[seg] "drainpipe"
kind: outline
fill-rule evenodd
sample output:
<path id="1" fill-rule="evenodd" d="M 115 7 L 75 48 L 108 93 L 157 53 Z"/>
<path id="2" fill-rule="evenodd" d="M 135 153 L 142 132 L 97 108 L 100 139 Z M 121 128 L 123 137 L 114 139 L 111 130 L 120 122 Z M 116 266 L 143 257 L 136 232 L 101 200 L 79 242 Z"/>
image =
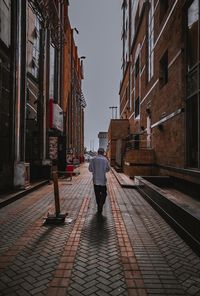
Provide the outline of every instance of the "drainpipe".
<path id="1" fill-rule="evenodd" d="M 25 114 L 26 106 L 26 0 L 18 0 L 17 3 L 17 14 L 16 35 L 17 33 L 16 42 L 16 57 L 15 55 L 16 63 L 16 98 L 15 105 L 16 103 L 15 111 L 16 109 L 15 118 L 15 162 L 19 162 L 20 160 L 25 161 L 25 140 L 26 112 Z"/>
<path id="2" fill-rule="evenodd" d="M 21 152 L 21 159 L 24 163 L 26 156 L 25 152 L 26 140 L 26 83 L 26 77 L 27 73 L 26 68 L 26 51 L 27 47 L 26 40 L 26 28 L 27 30 L 26 23 L 27 1 L 25 0 L 21 0 L 21 20 L 20 18 L 21 24 L 21 45 L 20 43 L 21 49 L 21 59 L 21 84 L 20 99 L 22 104 L 21 105 Z"/>
<path id="3" fill-rule="evenodd" d="M 16 47 L 16 100 L 16 104 L 15 111 L 16 109 L 15 118 L 15 162 L 19 162 L 20 160 L 20 123 L 21 99 L 21 50 L 21 0 L 17 1 L 17 23 L 16 34 L 17 32 L 16 42 L 17 46 Z"/>
<path id="4" fill-rule="evenodd" d="M 42 162 L 44 166 L 49 164 L 50 166 L 51 162 L 48 155 L 49 155 L 49 148 L 48 143 L 49 145 L 47 131 L 49 127 L 49 105 L 50 91 L 49 93 L 50 88 L 49 83 L 50 85 L 50 75 L 49 77 L 50 69 L 50 33 L 45 23 L 45 44 L 44 49 L 45 53 L 44 58 L 44 91 L 43 96 L 44 100 L 43 109 L 43 158 Z"/>
<path id="5" fill-rule="evenodd" d="M 16 23 L 17 30 L 17 34 L 16 41 L 18 41 L 16 47 L 16 86 L 15 117 L 15 152 L 14 175 L 14 186 L 16 186 L 24 189 L 29 185 L 30 179 L 30 174 L 29 165 L 25 163 L 26 125 L 26 22 L 27 4 L 27 0 L 18 0 L 16 6 L 17 4 L 17 25 Z"/>
<path id="6" fill-rule="evenodd" d="M 44 87 L 45 71 L 45 45 L 45 32 L 44 25 L 45 24 L 41 23 L 40 32 L 40 45 L 39 52 L 40 50 L 39 67 L 39 99 L 37 103 L 38 103 L 38 112 L 37 117 L 38 115 L 39 129 L 39 140 L 40 146 L 39 144 L 40 161 L 43 160 L 44 154 L 43 155 L 44 149 L 44 128 L 45 108 L 45 91 Z"/>
<path id="7" fill-rule="evenodd" d="M 47 146 L 46 148 L 47 143 L 46 134 L 46 128 L 47 112 L 46 108 L 47 94 L 47 33 L 46 26 L 44 26 L 44 61 L 43 78 L 44 76 L 43 85 L 43 124 L 42 122 L 43 130 L 43 144 L 42 159 L 43 163 L 46 159 L 46 154 Z"/>

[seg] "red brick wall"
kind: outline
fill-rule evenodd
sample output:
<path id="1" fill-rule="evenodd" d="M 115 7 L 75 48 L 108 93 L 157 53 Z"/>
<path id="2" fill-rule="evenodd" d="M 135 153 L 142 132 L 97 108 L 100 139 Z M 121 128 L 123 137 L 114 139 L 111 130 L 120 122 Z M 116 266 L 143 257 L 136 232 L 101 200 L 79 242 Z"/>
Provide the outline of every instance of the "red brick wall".
<path id="1" fill-rule="evenodd" d="M 134 117 L 130 118 L 130 133 L 142 132 L 141 127 L 145 128 L 141 139 L 146 139 L 147 118 L 148 114 L 146 109 L 150 109 L 152 130 L 151 129 L 152 147 L 155 151 L 155 161 L 158 166 L 168 166 L 176 168 L 185 168 L 185 115 L 184 111 L 186 94 L 185 55 L 185 45 L 184 26 L 185 18 L 183 4 L 183 0 L 178 2 L 167 23 L 165 23 L 173 6 L 176 1 L 169 1 L 169 9 L 160 22 L 160 4 L 158 4 L 155 11 L 154 40 L 156 43 L 154 51 L 154 76 L 148 83 L 148 65 L 147 58 L 148 50 L 147 35 L 148 13 L 148 8 L 146 5 L 137 35 L 136 35 L 132 49 L 132 61 L 134 61 L 135 54 L 138 44 L 143 44 L 140 54 L 141 60 L 141 64 L 140 71 L 143 70 L 140 74 L 140 93 L 142 102 L 140 106 L 140 119 L 135 121 Z M 167 49 L 168 51 L 168 82 L 162 86 L 159 80 L 160 74 L 160 60 Z M 162 129 L 159 128 L 158 124 L 160 120 L 165 119 L 170 115 L 177 111 L 179 110 L 178 114 L 169 118 L 162 123 Z M 167 174 L 174 174 L 171 170 L 167 170 Z M 139 92 L 137 84 L 135 86 L 137 92 Z M 125 76 L 124 83 L 129 79 Z M 129 117 L 134 110 L 130 110 Z M 164 31 L 162 26 L 165 26 Z"/>
<path id="2" fill-rule="evenodd" d="M 172 65 L 168 69 L 168 81 L 162 88 L 158 81 L 153 93 L 150 94 L 142 106 L 142 115 L 143 123 L 145 124 L 146 103 L 151 99 L 151 114 L 152 124 L 156 123 L 161 119 L 184 107 L 185 92 L 184 64 L 184 58 L 182 49 L 183 45 L 183 36 L 182 32 L 183 24 L 183 18 L 182 16 L 183 12 L 180 6 L 182 1 L 179 1 L 179 3 L 172 15 L 155 48 L 155 63 L 154 82 L 159 78 L 159 62 L 162 57 L 164 52 L 168 49 L 168 66 L 175 59 Z M 155 150 L 157 164 L 164 165 L 168 165 L 176 167 L 184 167 L 184 114 L 181 113 L 163 123 L 163 129 L 161 130 L 157 127 L 152 128 L 152 146 Z M 156 40 L 167 17 L 167 14 L 160 25 L 159 20 L 159 5 L 155 13 L 155 40 Z"/>
<path id="3" fill-rule="evenodd" d="M 111 166 L 115 164 L 116 154 L 116 140 L 119 139 L 126 139 L 129 133 L 129 121 L 126 119 L 112 119 L 110 122 L 110 124 L 108 132 L 108 140 L 109 146 L 108 153 L 108 157 L 111 162 Z"/>
<path id="4" fill-rule="evenodd" d="M 126 104 L 129 98 L 129 68 L 130 64 L 128 62 L 126 71 L 124 77 L 124 78 L 121 83 L 120 91 L 119 96 L 120 94 L 120 118 L 127 119 L 129 115 L 129 108 L 128 104 L 126 107 Z M 121 115 L 122 113 L 122 117 Z"/>

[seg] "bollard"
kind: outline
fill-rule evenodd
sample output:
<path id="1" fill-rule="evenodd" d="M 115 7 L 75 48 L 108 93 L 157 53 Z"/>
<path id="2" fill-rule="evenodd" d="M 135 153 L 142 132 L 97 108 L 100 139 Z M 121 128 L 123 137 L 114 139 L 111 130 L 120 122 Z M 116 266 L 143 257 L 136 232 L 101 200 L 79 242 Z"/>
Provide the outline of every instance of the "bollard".
<path id="1" fill-rule="evenodd" d="M 65 219 L 68 214 L 61 214 L 60 211 L 60 204 L 59 195 L 58 178 L 58 173 L 55 171 L 52 172 L 52 174 L 54 187 L 54 191 L 55 209 L 55 214 L 49 214 L 49 212 L 45 221 L 45 224 L 60 224 L 65 222 Z"/>
<path id="2" fill-rule="evenodd" d="M 57 217 L 60 213 L 60 206 L 59 195 L 58 180 L 58 175 L 56 171 L 53 171 L 52 175 L 53 177 L 54 190 L 55 206 L 55 211 Z"/>

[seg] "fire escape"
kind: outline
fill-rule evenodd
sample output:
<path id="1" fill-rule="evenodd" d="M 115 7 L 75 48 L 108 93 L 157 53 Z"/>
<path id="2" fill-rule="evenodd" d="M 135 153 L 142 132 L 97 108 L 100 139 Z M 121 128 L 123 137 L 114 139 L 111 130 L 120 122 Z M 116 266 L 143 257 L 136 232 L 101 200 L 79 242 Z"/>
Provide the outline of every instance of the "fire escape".
<path id="1" fill-rule="evenodd" d="M 29 0 L 29 3 L 35 13 L 46 28 L 50 30 L 51 36 L 51 40 L 52 46 L 56 47 L 54 48 L 60 49 L 65 41 L 65 35 L 64 28 L 62 22 L 60 18 L 59 4 L 63 3 L 63 1 L 57 0 L 41 0 L 43 1 L 37 0 Z M 66 0 L 66 4 L 69 5 L 68 0 Z"/>

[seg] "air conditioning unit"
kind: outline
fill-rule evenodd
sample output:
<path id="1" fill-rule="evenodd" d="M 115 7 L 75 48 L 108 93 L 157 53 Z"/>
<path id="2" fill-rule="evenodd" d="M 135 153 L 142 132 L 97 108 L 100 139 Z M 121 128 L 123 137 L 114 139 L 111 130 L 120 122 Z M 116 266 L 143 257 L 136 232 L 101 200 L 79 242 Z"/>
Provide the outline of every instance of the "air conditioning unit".
<path id="1" fill-rule="evenodd" d="M 16 164 L 15 162 L 14 173 L 14 186 L 19 187 L 22 189 L 25 189 L 30 186 L 30 163 L 22 162 L 17 162 Z"/>

